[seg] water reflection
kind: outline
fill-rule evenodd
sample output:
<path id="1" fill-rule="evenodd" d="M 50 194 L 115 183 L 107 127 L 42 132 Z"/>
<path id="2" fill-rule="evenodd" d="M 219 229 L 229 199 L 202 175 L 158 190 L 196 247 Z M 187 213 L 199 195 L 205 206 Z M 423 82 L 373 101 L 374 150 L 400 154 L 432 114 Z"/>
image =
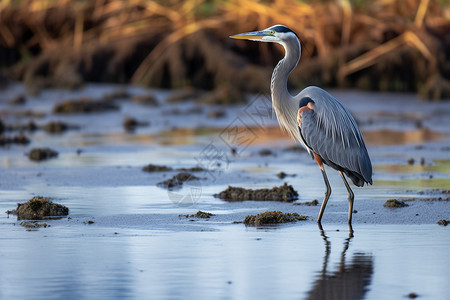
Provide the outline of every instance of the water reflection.
<path id="1" fill-rule="evenodd" d="M 363 299 L 372 280 L 373 272 L 373 256 L 361 252 L 353 253 L 350 263 L 346 263 L 346 253 L 349 248 L 351 240 L 354 237 L 352 228 L 350 225 L 349 237 L 345 239 L 344 246 L 340 256 L 340 260 L 338 270 L 330 273 L 327 272 L 329 259 L 331 252 L 331 244 L 324 230 L 319 226 L 320 232 L 325 244 L 325 254 L 322 269 L 319 276 L 315 282 L 313 287 L 307 294 L 307 299 L 315 300 L 320 299 L 345 299 L 350 300 L 355 299 Z"/>

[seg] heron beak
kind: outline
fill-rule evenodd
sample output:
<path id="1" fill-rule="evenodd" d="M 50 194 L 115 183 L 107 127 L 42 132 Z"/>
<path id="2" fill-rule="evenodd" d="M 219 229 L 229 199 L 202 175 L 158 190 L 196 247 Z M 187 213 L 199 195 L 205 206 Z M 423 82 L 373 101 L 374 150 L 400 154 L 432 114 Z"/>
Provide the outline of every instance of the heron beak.
<path id="1" fill-rule="evenodd" d="M 230 38 L 236 39 L 253 40 L 260 40 L 264 37 L 268 35 L 265 31 L 255 31 L 253 32 L 242 33 L 240 34 L 230 36 Z"/>

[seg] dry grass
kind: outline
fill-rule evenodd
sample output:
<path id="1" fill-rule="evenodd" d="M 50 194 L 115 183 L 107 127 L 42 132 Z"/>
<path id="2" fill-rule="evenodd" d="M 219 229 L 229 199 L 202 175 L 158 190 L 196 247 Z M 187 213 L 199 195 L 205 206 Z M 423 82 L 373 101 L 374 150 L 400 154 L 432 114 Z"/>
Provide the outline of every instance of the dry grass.
<path id="1" fill-rule="evenodd" d="M 291 28 L 301 36 L 303 45 L 302 68 L 297 68 L 293 83 L 299 87 L 308 84 L 351 86 L 380 90 L 419 90 L 425 98 L 440 98 L 450 96 L 450 63 L 446 53 L 450 53 L 450 6 L 434 0 L 315 1 L 275 0 L 270 1 L 240 0 L 215 1 L 197 0 L 148 1 L 140 0 L 123 1 L 115 0 L 78 1 L 72 0 L 51 1 L 47 0 L 11 1 L 3 0 L 0 4 L 0 50 L 8 54 L 10 61 L 2 61 L 1 64 L 16 63 L 15 77 L 46 87 L 57 79 L 58 85 L 77 87 L 82 80 L 131 82 L 164 87 L 194 86 L 211 89 L 229 81 L 242 89 L 253 91 L 266 90 L 271 68 L 275 60 L 281 57 L 281 49 L 265 43 L 252 45 L 228 40 L 230 34 L 258 29 L 281 23 Z"/>

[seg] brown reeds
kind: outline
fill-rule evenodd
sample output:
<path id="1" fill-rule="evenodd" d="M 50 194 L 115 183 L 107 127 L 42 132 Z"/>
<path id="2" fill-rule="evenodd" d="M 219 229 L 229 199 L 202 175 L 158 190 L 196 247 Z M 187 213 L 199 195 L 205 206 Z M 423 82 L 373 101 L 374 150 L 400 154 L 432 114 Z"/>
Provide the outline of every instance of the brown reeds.
<path id="1" fill-rule="evenodd" d="M 187 1 L 107 0 L 84 1 L 64 0 L 58 1 L 29 0 L 27 1 L 0 1 L 0 65 L 12 67 L 13 76 L 38 89 L 46 86 L 57 85 L 76 88 L 86 81 L 130 82 L 163 87 L 193 86 L 208 89 L 228 84 L 247 91 L 267 91 L 271 68 L 282 55 L 280 47 L 263 43 L 253 44 L 231 41 L 228 36 L 236 33 L 264 28 L 276 24 L 284 24 L 301 36 L 303 47 L 302 67 L 296 69 L 291 82 L 299 88 L 309 84 L 314 84 L 382 90 L 418 91 L 426 98 L 450 98 L 450 66 L 448 54 L 450 50 L 450 5 L 438 0 L 311 1 L 279 0 L 264 1 L 250 0 L 235 0 L 219 1 L 191 0 Z"/>

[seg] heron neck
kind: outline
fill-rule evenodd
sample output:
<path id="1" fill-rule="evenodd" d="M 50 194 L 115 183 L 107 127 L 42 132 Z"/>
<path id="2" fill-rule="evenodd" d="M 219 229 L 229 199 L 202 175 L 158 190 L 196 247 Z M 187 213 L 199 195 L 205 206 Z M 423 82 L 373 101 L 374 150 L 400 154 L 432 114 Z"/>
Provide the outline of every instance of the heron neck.
<path id="1" fill-rule="evenodd" d="M 289 92 L 287 87 L 288 79 L 289 75 L 292 71 L 297 65 L 299 61 L 301 55 L 301 51 L 300 44 L 297 38 L 293 38 L 282 44 L 285 50 L 285 55 L 283 59 L 279 61 L 273 72 L 271 82 L 271 92 L 272 100 L 275 110 L 279 109 L 287 102 L 292 102 L 294 98 Z"/>

